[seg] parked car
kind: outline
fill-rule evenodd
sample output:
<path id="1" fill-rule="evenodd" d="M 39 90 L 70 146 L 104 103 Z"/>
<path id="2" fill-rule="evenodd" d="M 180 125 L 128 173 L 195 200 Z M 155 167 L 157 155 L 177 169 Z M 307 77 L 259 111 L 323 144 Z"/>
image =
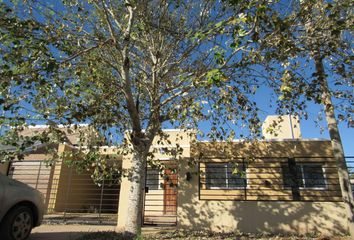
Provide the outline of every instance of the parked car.
<path id="1" fill-rule="evenodd" d="M 0 240 L 23 240 L 28 238 L 33 227 L 39 226 L 42 222 L 44 210 L 44 199 L 42 193 L 35 189 L 21 182 L 11 179 L 0 173 Z"/>

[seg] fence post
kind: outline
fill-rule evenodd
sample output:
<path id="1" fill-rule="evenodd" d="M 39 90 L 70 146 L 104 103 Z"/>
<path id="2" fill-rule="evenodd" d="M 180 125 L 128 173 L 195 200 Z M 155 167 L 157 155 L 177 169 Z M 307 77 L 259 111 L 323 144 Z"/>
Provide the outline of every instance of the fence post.
<path id="1" fill-rule="evenodd" d="M 105 182 L 105 178 L 103 178 L 103 182 L 101 187 L 100 200 L 99 209 L 99 213 L 98 218 L 99 218 L 98 222 L 101 223 L 102 223 L 101 216 L 102 207 L 103 197 Z"/>
<path id="2" fill-rule="evenodd" d="M 72 167 L 70 167 L 70 170 L 68 179 L 68 183 L 67 187 L 68 186 L 65 198 L 64 209 L 64 213 L 63 218 L 65 219 L 63 219 L 65 223 L 67 208 L 69 193 L 71 189 L 72 172 Z"/>
<path id="3" fill-rule="evenodd" d="M 247 178 L 246 172 L 247 170 L 245 164 L 245 160 L 246 159 L 242 158 L 242 163 L 243 171 L 245 171 L 245 175 L 246 177 L 244 177 L 244 192 L 245 200 L 247 200 Z"/>
<path id="4" fill-rule="evenodd" d="M 37 189 L 39 180 L 40 173 L 41 171 L 42 161 L 39 161 L 40 165 L 39 163 L 39 167 L 36 181 L 35 189 Z"/>

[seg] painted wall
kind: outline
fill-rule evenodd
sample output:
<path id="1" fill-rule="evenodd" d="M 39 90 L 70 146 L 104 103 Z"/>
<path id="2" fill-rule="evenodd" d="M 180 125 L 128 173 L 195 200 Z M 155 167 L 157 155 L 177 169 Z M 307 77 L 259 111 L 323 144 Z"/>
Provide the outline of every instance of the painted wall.
<path id="1" fill-rule="evenodd" d="M 262 125 L 262 133 L 266 140 L 267 139 L 297 139 L 301 138 L 301 131 L 298 117 L 293 115 L 281 115 L 283 116 L 275 115 L 269 115 L 265 120 Z"/>
<path id="2" fill-rule="evenodd" d="M 288 158 L 257 158 L 246 161 L 247 188 L 233 189 L 207 189 L 206 185 L 205 168 L 206 162 L 213 163 L 218 163 L 228 161 L 228 159 L 222 159 L 214 158 L 212 159 L 201 159 L 200 166 L 201 175 L 200 176 L 200 199 L 205 200 L 246 200 L 293 200 L 292 192 L 291 188 L 285 188 L 283 181 L 282 165 L 288 165 Z M 296 158 L 296 164 L 306 163 L 316 163 L 321 165 L 324 173 L 325 181 L 325 187 L 312 189 L 304 188 L 299 188 L 300 200 L 309 201 L 342 201 L 341 192 L 339 182 L 336 162 L 334 158 L 318 157 L 320 158 Z M 231 161 L 242 166 L 240 159 L 239 159 Z"/>
<path id="3" fill-rule="evenodd" d="M 342 202 L 284 202 L 278 201 L 274 202 L 264 201 L 254 201 L 250 202 L 242 201 L 212 200 L 199 200 L 198 191 L 198 178 L 194 177 L 191 182 L 179 181 L 178 208 L 177 212 L 178 214 L 177 220 L 178 228 L 182 229 L 209 230 L 220 232 L 227 232 L 236 231 L 253 233 L 258 232 L 281 233 L 310 233 L 315 231 L 327 234 L 344 234 L 347 230 L 346 220 L 344 205 Z M 187 169 L 181 170 L 180 174 L 183 175 Z"/>
<path id="4" fill-rule="evenodd" d="M 309 233 L 314 231 L 329 234 L 347 233 L 347 229 L 345 211 L 343 202 L 307 202 L 285 201 L 239 201 L 222 199 L 220 200 L 201 200 L 199 194 L 199 180 L 198 176 L 193 176 L 191 180 L 187 181 L 183 179 L 187 172 L 198 172 L 198 166 L 188 166 L 188 160 L 180 161 L 179 171 L 178 210 L 177 209 L 178 216 L 177 220 L 178 228 L 202 230 L 222 231 L 227 232 L 231 231 L 250 232 L 291 233 Z M 307 141 L 271 142 L 246 143 L 242 142 L 230 143 L 198 143 L 192 146 L 192 156 L 196 157 L 201 161 L 206 158 L 215 160 L 228 158 L 229 154 L 240 157 L 248 157 L 253 155 L 253 157 L 290 157 L 321 156 L 328 157 L 332 156 L 330 141 Z"/>
<path id="5" fill-rule="evenodd" d="M 125 177 L 121 179 L 120 192 L 118 210 L 118 215 L 117 230 L 120 231 L 124 231 L 125 220 L 126 220 L 129 213 L 128 212 L 129 195 L 130 185 L 131 185 L 129 180 L 127 180 L 129 179 Z M 123 158 L 122 165 L 122 169 L 129 169 L 131 166 L 131 162 L 128 156 Z"/>
<path id="6" fill-rule="evenodd" d="M 177 143 L 183 149 L 181 155 L 179 155 L 177 162 L 190 156 L 190 143 L 195 141 L 195 133 L 192 131 L 182 132 L 178 130 L 163 130 L 168 140 L 155 139 L 151 147 L 150 151 L 154 153 L 154 159 L 162 162 L 171 160 L 173 158 L 168 154 L 164 154 L 164 152 L 159 150 L 163 148 L 175 148 Z M 117 231 L 123 231 L 124 229 L 125 222 L 129 213 L 128 212 L 128 205 L 129 199 L 130 181 L 126 178 L 122 178 L 121 185 L 121 190 L 119 201 L 118 220 L 117 227 Z M 163 205 L 163 190 L 154 190 L 147 194 L 147 198 L 146 205 L 152 205 L 154 200 L 156 205 Z M 128 170 L 131 166 L 131 156 L 128 155 L 123 157 L 122 169 Z M 150 214 L 152 213 L 151 209 L 157 210 L 154 214 L 161 214 L 164 206 L 148 206 L 146 213 Z M 155 192 L 159 195 L 152 196 Z"/>

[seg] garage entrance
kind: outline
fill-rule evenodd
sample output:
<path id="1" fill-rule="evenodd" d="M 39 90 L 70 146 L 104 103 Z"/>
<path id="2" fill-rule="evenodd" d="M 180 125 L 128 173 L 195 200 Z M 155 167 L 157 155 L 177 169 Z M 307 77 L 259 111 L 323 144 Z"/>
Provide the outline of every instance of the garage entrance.
<path id="1" fill-rule="evenodd" d="M 119 183 L 104 179 L 98 183 L 94 182 L 91 177 L 91 172 L 86 171 L 79 174 L 75 169 L 66 166 L 60 162 L 49 166 L 44 160 L 25 160 L 11 163 L 8 173 L 9 177 L 22 182 L 42 192 L 44 196 L 47 209 L 47 213 L 44 220 L 50 222 L 55 222 L 99 224 L 111 224 L 115 225 L 117 221 L 117 216 L 120 187 Z"/>

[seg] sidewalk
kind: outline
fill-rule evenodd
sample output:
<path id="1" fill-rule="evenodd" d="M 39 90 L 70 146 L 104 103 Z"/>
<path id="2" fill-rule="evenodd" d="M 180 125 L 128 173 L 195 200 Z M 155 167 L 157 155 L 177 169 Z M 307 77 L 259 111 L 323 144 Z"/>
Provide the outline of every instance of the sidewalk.
<path id="1" fill-rule="evenodd" d="M 110 225 L 87 225 L 71 224 L 67 225 L 63 224 L 56 224 L 54 225 L 44 224 L 40 226 L 33 229 L 31 234 L 28 240 L 74 240 L 80 236 L 87 233 L 92 232 L 97 232 L 114 231 L 116 226 Z M 141 228 L 144 234 L 154 234 L 158 233 L 162 231 L 167 232 L 173 231 L 177 228 L 173 227 L 157 227 L 150 226 Z"/>
<path id="2" fill-rule="evenodd" d="M 89 232 L 108 231 L 114 231 L 115 226 L 100 225 L 41 225 L 41 226 L 34 228 L 28 240 L 73 240 L 81 235 Z"/>

